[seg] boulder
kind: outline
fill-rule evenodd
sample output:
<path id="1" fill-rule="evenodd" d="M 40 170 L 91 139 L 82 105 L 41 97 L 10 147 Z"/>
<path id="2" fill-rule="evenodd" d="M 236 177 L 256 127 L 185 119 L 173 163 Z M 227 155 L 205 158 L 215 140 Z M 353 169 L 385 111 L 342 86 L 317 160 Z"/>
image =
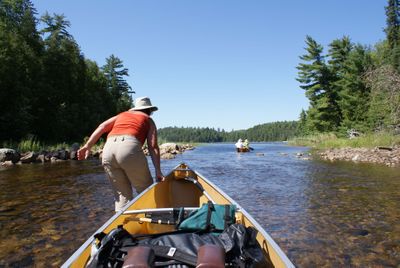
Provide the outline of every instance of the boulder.
<path id="1" fill-rule="evenodd" d="M 16 150 L 7 148 L 1 148 L 0 151 L 0 162 L 10 161 L 14 164 L 18 162 L 19 161 L 21 156 L 20 155 Z"/>
<path id="2" fill-rule="evenodd" d="M 77 143 L 76 143 L 72 144 L 72 145 L 70 149 L 70 154 L 69 158 L 73 160 L 77 160 L 77 153 L 80 147 L 81 146 Z"/>
<path id="3" fill-rule="evenodd" d="M 0 165 L 3 166 L 12 166 L 15 164 L 11 161 L 3 161 L 5 162 L 0 162 Z"/>
<path id="4" fill-rule="evenodd" d="M 42 163 L 49 161 L 50 160 L 47 160 L 44 154 L 39 154 L 37 158 L 37 162 L 38 161 Z"/>
<path id="5" fill-rule="evenodd" d="M 50 152 L 44 152 L 44 156 L 45 162 L 50 162 L 52 157 L 53 157 L 52 153 Z"/>
<path id="6" fill-rule="evenodd" d="M 21 163 L 30 163 L 35 162 L 38 156 L 38 154 L 34 152 L 28 152 L 24 154 L 23 154 L 20 159 Z"/>
<path id="7" fill-rule="evenodd" d="M 58 150 L 56 155 L 54 155 L 57 159 L 64 160 L 68 160 L 69 158 L 69 152 L 67 150 L 63 149 L 60 149 Z"/>
<path id="8" fill-rule="evenodd" d="M 356 162 L 360 160 L 360 155 L 359 154 L 355 154 L 352 158 L 353 159 L 351 160 Z"/>
<path id="9" fill-rule="evenodd" d="M 190 144 L 186 144 L 181 146 L 181 150 L 185 151 L 186 150 L 193 150 L 195 147 L 192 145 Z"/>
<path id="10" fill-rule="evenodd" d="M 175 143 L 166 143 L 159 145 L 160 153 L 160 157 L 163 159 L 171 159 L 175 158 L 176 155 L 182 153 L 186 150 L 193 150 L 195 147 L 189 144 L 183 145 L 179 145 Z M 142 147 L 144 154 L 148 156 L 149 155 L 149 151 L 146 145 Z"/>
<path id="11" fill-rule="evenodd" d="M 162 155 L 167 153 L 176 154 L 180 151 L 180 150 L 179 146 L 175 143 L 164 143 L 159 146 L 160 148 L 160 154 Z"/>

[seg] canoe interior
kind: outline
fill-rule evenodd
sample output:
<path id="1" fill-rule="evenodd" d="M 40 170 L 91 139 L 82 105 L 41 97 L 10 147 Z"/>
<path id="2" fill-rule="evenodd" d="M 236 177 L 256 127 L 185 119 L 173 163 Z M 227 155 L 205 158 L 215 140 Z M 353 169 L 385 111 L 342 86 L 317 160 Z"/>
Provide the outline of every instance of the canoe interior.
<path id="1" fill-rule="evenodd" d="M 236 222 L 249 226 L 253 226 L 259 231 L 257 235 L 257 241 L 263 250 L 266 262 L 268 267 L 291 267 L 291 263 L 282 259 L 282 253 L 276 251 L 277 245 L 268 240 L 266 236 L 268 236 L 248 214 L 236 203 L 214 185 L 196 172 L 189 169 L 186 165 L 182 163 L 169 174 L 164 182 L 155 184 L 133 200 L 127 206 L 124 211 L 145 209 L 162 208 L 198 207 L 207 202 L 208 200 L 204 194 L 192 183 L 186 181 L 182 178 L 189 177 L 193 177 L 202 185 L 207 193 L 217 204 L 229 204 L 234 203 L 240 209 L 236 213 Z M 119 225 L 123 224 L 124 228 L 132 234 L 146 234 L 170 231 L 174 230 L 174 225 L 165 225 L 139 222 L 131 220 L 133 218 L 144 217 L 144 213 L 131 215 L 120 212 L 115 215 L 97 231 L 95 233 L 102 231 L 107 233 Z M 89 259 L 91 244 L 94 240 L 93 235 L 74 254 L 62 267 L 84 267 Z"/>

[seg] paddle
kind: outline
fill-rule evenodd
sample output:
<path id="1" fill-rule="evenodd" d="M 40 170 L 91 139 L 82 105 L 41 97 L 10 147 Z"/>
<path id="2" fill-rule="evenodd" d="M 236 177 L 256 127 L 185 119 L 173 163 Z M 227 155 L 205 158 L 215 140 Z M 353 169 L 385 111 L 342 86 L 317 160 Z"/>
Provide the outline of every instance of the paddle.
<path id="1" fill-rule="evenodd" d="M 158 219 L 146 218 L 145 217 L 135 218 L 130 217 L 125 219 L 126 220 L 131 220 L 141 222 L 145 222 L 159 224 L 172 225 L 176 225 L 176 222 L 174 221 Z"/>
<path id="2" fill-rule="evenodd" d="M 178 211 L 182 208 L 152 208 L 148 209 L 132 210 L 130 210 L 124 211 L 123 214 L 143 214 L 147 213 L 164 212 L 171 212 Z M 186 211 L 192 211 L 197 210 L 200 208 L 198 207 L 184 207 L 183 209 Z"/>
<path id="3" fill-rule="evenodd" d="M 179 208 L 168 208 L 152 209 L 134 210 L 126 211 L 122 214 L 145 214 L 145 217 L 130 217 L 126 218 L 124 222 L 128 222 L 132 220 L 135 221 L 153 223 L 160 224 L 177 225 L 192 212 L 200 208 L 195 207 L 187 208 L 181 207 Z"/>

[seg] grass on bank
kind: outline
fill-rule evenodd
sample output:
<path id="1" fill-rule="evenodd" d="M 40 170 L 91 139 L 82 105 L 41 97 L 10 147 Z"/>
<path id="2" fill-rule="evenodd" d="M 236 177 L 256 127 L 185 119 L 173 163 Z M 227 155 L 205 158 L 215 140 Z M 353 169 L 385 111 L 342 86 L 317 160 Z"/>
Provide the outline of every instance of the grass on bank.
<path id="1" fill-rule="evenodd" d="M 56 151 L 61 149 L 65 149 L 69 150 L 71 146 L 70 144 L 64 143 L 66 142 L 51 145 L 45 144 L 39 141 L 35 138 L 29 137 L 18 142 L 10 141 L 6 141 L 1 143 L 1 148 L 7 148 L 14 149 L 22 153 L 27 152 L 31 152 L 31 151 L 35 152 L 48 151 Z"/>
<path id="2" fill-rule="evenodd" d="M 395 135 L 388 133 L 376 133 L 366 134 L 352 139 L 346 138 L 338 138 L 334 133 L 329 133 L 327 134 L 320 134 L 312 135 L 304 137 L 297 137 L 287 142 L 291 145 L 298 146 L 304 146 L 311 147 L 317 149 L 346 148 L 344 147 L 359 148 L 374 148 L 378 146 L 387 147 L 391 147 L 395 145 L 400 145 L 400 135 Z"/>
<path id="3" fill-rule="evenodd" d="M 71 144 L 64 143 L 66 142 L 51 145 L 45 144 L 39 141 L 33 137 L 29 137 L 18 142 L 12 141 L 7 141 L 0 143 L 0 148 L 7 148 L 14 149 L 20 152 L 20 153 L 31 152 L 31 151 L 36 152 L 46 151 L 51 152 L 63 149 L 69 150 L 71 148 Z M 105 143 L 105 139 L 101 138 L 91 149 L 93 151 L 98 151 L 103 148 Z M 179 145 L 191 144 L 193 147 L 199 144 L 195 143 L 173 142 Z M 159 145 L 170 142 L 164 139 L 159 139 L 158 143 Z M 86 137 L 80 146 L 86 143 L 89 137 Z"/>

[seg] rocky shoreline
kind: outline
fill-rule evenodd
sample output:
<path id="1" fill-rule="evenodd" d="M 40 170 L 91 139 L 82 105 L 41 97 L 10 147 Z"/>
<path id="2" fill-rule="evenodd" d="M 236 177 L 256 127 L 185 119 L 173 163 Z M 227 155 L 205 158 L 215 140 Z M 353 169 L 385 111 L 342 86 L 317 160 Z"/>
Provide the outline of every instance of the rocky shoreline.
<path id="1" fill-rule="evenodd" d="M 69 149 L 65 149 L 65 148 L 53 151 L 29 152 L 20 153 L 16 150 L 8 148 L 0 148 L 0 166 L 7 166 L 19 164 L 42 163 L 48 162 L 53 163 L 61 162 L 69 160 L 77 160 L 77 152 L 80 147 L 79 144 L 73 144 Z M 181 154 L 187 150 L 193 150 L 195 147 L 189 144 L 179 145 L 175 143 L 167 143 L 159 145 L 160 151 L 160 157 L 163 159 L 171 159 L 175 158 L 177 154 Z M 101 158 L 102 154 L 102 149 L 96 151 L 92 151 L 92 157 Z M 148 149 L 145 146 L 143 149 L 145 155 L 149 155 Z"/>
<path id="2" fill-rule="evenodd" d="M 314 158 L 319 158 L 328 161 L 349 161 L 357 163 L 372 163 L 385 165 L 389 167 L 400 167 L 400 145 L 390 147 L 360 148 L 340 148 L 314 151 L 311 155 Z M 0 148 L 0 166 L 8 166 L 17 164 L 40 163 L 50 162 L 51 163 L 62 162 L 68 160 L 77 160 L 77 151 L 79 148 L 79 144 L 74 144 L 68 149 L 62 149 L 50 152 L 45 151 L 37 152 L 30 152 L 20 153 L 13 149 L 5 148 Z M 173 159 L 177 155 L 189 150 L 195 149 L 194 145 L 186 144 L 181 145 L 174 143 L 165 143 L 160 145 L 160 157 L 163 159 Z M 102 149 L 96 151 L 92 151 L 92 157 L 101 158 L 102 154 Z M 303 157 L 302 153 L 295 156 L 309 161 L 309 157 Z M 145 155 L 149 156 L 148 150 L 145 146 L 143 149 Z"/>
<path id="3" fill-rule="evenodd" d="M 372 149 L 366 148 L 343 148 L 331 149 L 320 151 L 315 152 L 321 159 L 329 161 L 339 161 L 337 160 L 346 161 L 350 161 L 358 163 L 369 163 L 382 164 L 391 167 L 400 167 L 400 146 L 398 145 L 391 147 L 376 147 Z"/>

